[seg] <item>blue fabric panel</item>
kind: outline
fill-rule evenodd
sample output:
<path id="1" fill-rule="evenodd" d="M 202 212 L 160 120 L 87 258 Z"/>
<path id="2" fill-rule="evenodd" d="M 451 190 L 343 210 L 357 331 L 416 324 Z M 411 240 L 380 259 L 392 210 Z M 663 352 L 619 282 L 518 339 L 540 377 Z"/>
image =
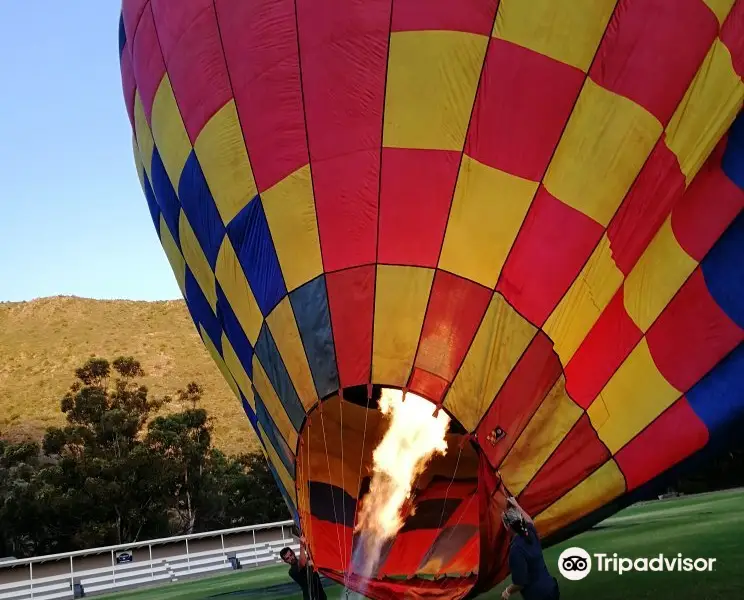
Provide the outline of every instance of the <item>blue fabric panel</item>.
<path id="1" fill-rule="evenodd" d="M 119 52 L 120 60 L 123 53 L 124 46 L 126 45 L 127 38 L 124 24 L 123 13 L 120 13 L 119 28 Z"/>
<path id="2" fill-rule="evenodd" d="M 257 436 L 261 439 L 257 424 L 258 425 L 257 416 L 251 407 L 245 396 L 241 390 L 240 396 L 243 409 L 250 422 L 253 429 Z"/>
<path id="3" fill-rule="evenodd" d="M 339 382 L 325 282 L 325 277 L 322 275 L 294 290 L 290 295 L 290 300 L 298 325 L 301 338 L 308 360 L 318 397 L 323 398 L 338 390 Z"/>
<path id="4" fill-rule="evenodd" d="M 740 188 L 744 189 L 744 113 L 739 113 L 728 133 L 727 145 L 722 159 L 721 166 L 725 174 Z"/>
<path id="5" fill-rule="evenodd" d="M 225 235 L 225 228 L 195 153 L 192 149 L 185 164 L 179 183 L 179 198 L 184 211 L 212 269 L 214 271 L 219 251 Z"/>
<path id="6" fill-rule="evenodd" d="M 254 351 L 241 325 L 233 311 L 221 287 L 217 283 L 217 316 L 222 325 L 222 328 L 248 376 L 252 380 L 253 360 Z"/>
<path id="7" fill-rule="evenodd" d="M 220 353 L 222 353 L 222 346 L 221 342 L 222 328 L 220 323 L 203 293 L 197 281 L 187 266 L 185 279 L 186 299 L 186 303 L 194 321 L 201 324 Z"/>
<path id="8" fill-rule="evenodd" d="M 276 451 L 282 462 L 290 475 L 294 476 L 295 470 L 295 457 L 294 453 L 282 436 L 278 430 L 272 418 L 254 387 L 254 396 L 256 408 L 256 414 L 257 422 L 261 424 L 268 440 Z"/>
<path id="9" fill-rule="evenodd" d="M 151 167 L 152 187 L 159 207 L 172 235 L 180 248 L 179 219 L 181 205 L 167 174 L 163 163 L 159 155 L 158 149 L 154 147 Z"/>
<path id="10" fill-rule="evenodd" d="M 738 216 L 723 234 L 702 261 L 701 268 L 710 294 L 723 311 L 740 327 L 744 328 L 744 212 L 740 212 Z"/>
<path id="11" fill-rule="evenodd" d="M 273 338 L 265 321 L 261 329 L 255 348 L 255 352 L 259 359 L 272 385 L 284 407 L 295 429 L 299 431 L 304 421 L 306 414 Z"/>
<path id="12" fill-rule="evenodd" d="M 228 234 L 245 273 L 260 309 L 265 317 L 271 311 L 287 293 L 286 287 L 260 198 L 256 195 L 227 226 Z"/>
<path id="13" fill-rule="evenodd" d="M 160 216 L 161 212 L 156 199 L 155 194 L 146 173 L 144 175 L 144 191 L 151 217 L 156 230 L 159 232 L 160 228 Z"/>
<path id="14" fill-rule="evenodd" d="M 733 351 L 692 388 L 686 395 L 688 401 L 694 411 L 707 427 L 712 437 L 720 430 L 724 430 L 739 419 L 744 419 L 744 344 L 740 344 Z"/>
<path id="15" fill-rule="evenodd" d="M 354 527 L 357 504 L 357 500 L 341 487 L 318 481 L 310 480 L 308 484 L 311 514 L 316 518 L 328 522 L 342 524 L 348 527 Z"/>

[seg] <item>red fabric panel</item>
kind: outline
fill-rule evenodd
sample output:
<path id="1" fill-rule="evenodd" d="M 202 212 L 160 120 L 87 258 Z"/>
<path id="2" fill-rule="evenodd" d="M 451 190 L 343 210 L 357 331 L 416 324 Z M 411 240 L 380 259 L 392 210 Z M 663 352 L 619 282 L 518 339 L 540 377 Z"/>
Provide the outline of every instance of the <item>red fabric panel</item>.
<path id="1" fill-rule="evenodd" d="M 501 516 L 506 507 L 506 501 L 500 479 L 486 458 L 481 453 L 479 464 L 479 509 L 481 526 L 480 531 L 480 552 L 477 582 L 473 588 L 473 597 L 478 594 L 489 590 L 505 578 L 509 570 L 507 558 L 508 557 L 509 539 L 501 520 Z"/>
<path id="2" fill-rule="evenodd" d="M 505 456 L 559 377 L 562 371 L 560 360 L 553 350 L 552 341 L 540 330 L 530 344 L 512 371 L 476 430 L 481 449 L 494 467 L 498 467 Z M 497 426 L 505 430 L 506 436 L 494 445 L 487 441 L 487 437 Z"/>
<path id="3" fill-rule="evenodd" d="M 134 130 L 134 102 L 136 89 L 136 85 L 132 63 L 131 53 L 129 47 L 131 42 L 127 41 L 122 53 L 120 62 L 123 94 L 127 112 L 132 127 Z"/>
<path id="4" fill-rule="evenodd" d="M 490 36 L 493 25 L 498 0 L 459 0 L 455 3 L 450 0 L 395 0 L 392 21 L 392 31 L 433 30 L 461 31 Z"/>
<path id="5" fill-rule="evenodd" d="M 467 551 L 468 547 L 473 545 L 475 539 L 479 547 L 479 525 L 464 525 L 460 524 L 440 531 L 436 540 L 429 545 L 420 565 L 419 569 L 426 572 L 440 574 L 445 573 L 444 567 L 460 558 L 462 570 L 458 571 L 459 574 L 470 573 L 476 571 L 478 567 L 479 557 L 469 552 L 472 562 L 466 564 L 462 560 L 463 549 Z"/>
<path id="6" fill-rule="evenodd" d="M 354 574 L 345 577 L 342 573 L 334 572 L 323 569 L 322 573 L 331 579 L 342 585 L 348 585 L 350 589 L 364 593 L 364 597 L 374 600 L 399 600 L 403 597 L 407 600 L 460 600 L 466 597 L 475 582 L 475 577 L 461 578 L 448 578 L 437 580 L 424 579 L 415 577 L 404 581 L 400 580 L 366 580 Z"/>
<path id="7" fill-rule="evenodd" d="M 442 527 L 452 527 L 456 525 L 479 525 L 480 519 L 477 497 L 478 490 L 476 486 L 469 485 L 470 491 L 467 495 L 461 494 L 463 501 L 456 510 Z M 449 496 L 452 497 L 452 489 Z M 452 484 L 454 489 L 456 484 Z"/>
<path id="8" fill-rule="evenodd" d="M 197 17 L 206 10 L 212 12 L 212 26 L 216 31 L 212 0 L 182 0 L 178 3 L 174 3 L 167 0 L 150 0 L 157 30 L 158 38 L 166 65 L 175 54 L 189 49 L 177 48 L 180 38 L 184 35 L 191 35 L 192 42 L 197 39 L 188 31 L 192 26 L 199 30 L 204 26 L 197 24 Z"/>
<path id="9" fill-rule="evenodd" d="M 480 533 L 478 532 L 472 536 L 468 542 L 462 546 L 457 554 L 453 559 L 442 566 L 441 572 L 448 573 L 460 573 L 473 572 L 478 567 L 480 552 Z M 478 517 L 476 511 L 476 524 Z"/>
<path id="10" fill-rule="evenodd" d="M 489 45 L 482 77 L 466 142 L 466 153 L 480 162 L 529 180 L 540 181 L 562 133 L 584 79 L 584 74 L 578 69 L 507 41 L 494 38 Z"/>
<path id="11" fill-rule="evenodd" d="M 151 0 L 127 0 L 122 3 L 122 15 L 126 33 L 131 53 L 131 41 L 134 37 L 145 7 L 149 2 Z"/>
<path id="12" fill-rule="evenodd" d="M 168 0 L 152 0 L 160 42 L 163 49 L 167 69 L 185 127 L 190 139 L 193 144 L 206 123 L 232 96 L 212 0 L 201 0 L 176 4 Z"/>
<path id="13" fill-rule="evenodd" d="M 740 77 L 744 76 L 744 4 L 739 0 L 733 6 L 725 21 L 720 34 L 721 41 L 725 44 L 731 53 L 733 66 L 736 72 Z"/>
<path id="14" fill-rule="evenodd" d="M 635 182 L 608 227 L 607 232 L 614 260 L 620 270 L 627 276 L 650 242 L 670 212 L 674 203 L 678 201 L 685 189 L 685 178 L 680 168 L 676 155 L 661 140 L 655 147 Z"/>
<path id="15" fill-rule="evenodd" d="M 334 341 L 341 387 L 365 384 L 370 381 L 375 277 L 375 267 L 371 265 L 328 274 L 326 278 L 331 324 L 334 334 Z"/>
<path id="16" fill-rule="evenodd" d="M 634 101 L 656 116 L 663 125 L 667 124 L 695 75 L 709 48 L 718 33 L 719 25 L 715 16 L 701 0 L 677 0 L 671 3 L 666 0 L 619 0 L 589 73 L 590 77 L 601 86 Z"/>
<path id="17" fill-rule="evenodd" d="M 492 296 L 492 291 L 473 282 L 439 270 L 435 275 L 418 350 L 415 361 L 415 367 L 439 376 L 447 382 L 452 381 L 470 346 Z"/>
<path id="18" fill-rule="evenodd" d="M 352 528 L 311 517 L 308 541 L 312 559 L 316 568 L 342 571 L 346 568 L 346 564 L 351 562 L 351 553 L 353 532 Z"/>
<path id="19" fill-rule="evenodd" d="M 151 7 L 148 5 L 143 12 L 137 28 L 132 47 L 132 61 L 134 73 L 147 122 L 151 123 L 152 104 L 158 87 L 165 73 L 165 67 L 157 36 Z"/>
<path id="20" fill-rule="evenodd" d="M 366 151 L 312 163 L 312 172 L 315 194 L 320 241 L 325 271 L 332 271 L 375 262 L 377 238 L 377 192 L 379 185 L 379 151 Z"/>
<path id="21" fill-rule="evenodd" d="M 259 192 L 267 189 L 309 162 L 308 156 L 300 77 L 294 7 L 294 0 L 215 0 L 221 35 L 237 108 L 248 150 L 255 179 Z"/>
<path id="22" fill-rule="evenodd" d="M 297 0 L 298 28 L 309 148 L 312 161 L 316 206 L 325 270 L 332 271 L 375 261 L 381 140 L 390 19 L 391 0 Z"/>
<path id="23" fill-rule="evenodd" d="M 700 262 L 727 227 L 744 207 L 744 192 L 724 174 L 720 166 L 721 158 L 726 142 L 725 137 L 718 145 L 681 199 L 675 206 L 672 212 L 671 223 L 676 239 L 687 253 Z"/>
<path id="24" fill-rule="evenodd" d="M 654 362 L 665 379 L 680 391 L 685 392 L 732 350 L 744 340 L 744 330 L 731 320 L 710 295 L 701 269 L 698 267 L 648 331 L 646 336 Z"/>
<path id="25" fill-rule="evenodd" d="M 534 200 L 500 276 L 496 291 L 501 292 L 517 311 L 534 324 L 541 326 L 566 292 L 590 256 L 603 233 L 603 227 L 589 217 L 556 199 L 541 185 Z"/>
<path id="26" fill-rule="evenodd" d="M 599 439 L 588 416 L 584 414 L 533 479 L 519 496 L 520 503 L 529 514 L 536 515 L 564 495 L 611 458 L 610 452 Z"/>
<path id="27" fill-rule="evenodd" d="M 442 378 L 420 369 L 414 367 L 409 382 L 408 387 L 411 392 L 428 399 L 436 403 L 440 402 L 450 382 Z"/>
<path id="28" fill-rule="evenodd" d="M 637 488 L 705 446 L 708 440 L 708 432 L 703 422 L 699 419 L 690 406 L 685 397 L 675 403 L 617 453 L 615 459 L 625 477 L 628 491 Z"/>
<path id="29" fill-rule="evenodd" d="M 395 537 L 394 542 L 385 560 L 378 570 L 377 577 L 404 575 L 416 573 L 423 559 L 441 532 L 441 529 L 425 529 L 423 530 L 416 530 L 400 533 Z"/>
<path id="30" fill-rule="evenodd" d="M 571 398 L 582 408 L 587 409 L 611 377 L 641 339 L 643 334 L 627 313 L 624 304 L 623 287 L 615 295 L 565 368 L 566 388 Z"/>
<path id="31" fill-rule="evenodd" d="M 434 150 L 384 148 L 382 158 L 383 163 L 380 202 L 378 263 L 436 267 L 443 240 L 460 161 L 460 152 Z"/>

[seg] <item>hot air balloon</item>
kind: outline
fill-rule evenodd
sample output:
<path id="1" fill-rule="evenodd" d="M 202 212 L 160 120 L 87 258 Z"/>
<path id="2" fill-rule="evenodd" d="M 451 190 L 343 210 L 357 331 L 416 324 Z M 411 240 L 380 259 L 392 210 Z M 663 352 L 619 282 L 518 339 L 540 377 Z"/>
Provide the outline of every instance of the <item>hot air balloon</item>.
<path id="1" fill-rule="evenodd" d="M 744 419 L 744 117 L 738 116 L 744 97 L 744 0 L 124 0 L 118 34 L 124 100 L 133 131 L 135 164 L 154 225 L 200 336 L 251 421 L 297 527 L 306 535 L 314 563 L 325 575 L 373 598 L 464 598 L 489 590 L 508 575 L 506 535 L 498 517 L 507 493 L 531 513 L 546 544 L 583 530 L 726 438 Z M 374 573 L 362 577 L 350 568 L 360 507 L 369 491 L 373 455 L 389 423 L 379 406 L 385 390 L 397 390 L 426 399 L 433 414 L 447 414 L 446 453 L 434 455 L 414 484 L 402 528 L 383 545 Z"/>

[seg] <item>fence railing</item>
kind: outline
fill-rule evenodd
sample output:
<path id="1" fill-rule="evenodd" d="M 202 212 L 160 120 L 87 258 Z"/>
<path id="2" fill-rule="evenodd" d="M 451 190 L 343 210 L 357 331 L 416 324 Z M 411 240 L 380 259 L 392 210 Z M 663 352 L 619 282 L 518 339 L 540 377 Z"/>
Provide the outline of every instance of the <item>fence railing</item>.
<path id="1" fill-rule="evenodd" d="M 298 540 L 292 535 L 292 521 L 280 522 L 151 540 L 66 553 L 0 562 L 0 600 L 63 600 L 114 591 L 126 588 L 199 576 L 240 568 L 255 568 L 280 563 L 279 552 L 284 545 L 299 550 Z"/>

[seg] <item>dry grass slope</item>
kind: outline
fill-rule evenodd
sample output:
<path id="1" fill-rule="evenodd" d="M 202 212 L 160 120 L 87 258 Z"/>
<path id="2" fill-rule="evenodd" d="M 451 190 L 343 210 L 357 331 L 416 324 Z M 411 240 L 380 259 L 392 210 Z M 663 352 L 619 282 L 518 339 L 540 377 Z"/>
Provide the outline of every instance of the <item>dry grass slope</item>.
<path id="1" fill-rule="evenodd" d="M 141 302 L 117 300 L 105 301 L 71 297 L 53 297 L 18 303 L 0 303 L 0 433 L 12 438 L 39 437 L 47 426 L 64 423 L 64 416 L 59 407 L 60 400 L 74 380 L 74 369 L 90 357 L 99 356 L 110 360 L 120 355 L 131 355 L 140 360 L 147 375 L 145 382 L 155 395 L 171 393 L 195 379 L 205 390 L 203 405 L 215 419 L 215 444 L 227 452 L 241 452 L 256 446 L 257 442 L 238 400 L 233 395 L 199 338 L 183 301 Z"/>

